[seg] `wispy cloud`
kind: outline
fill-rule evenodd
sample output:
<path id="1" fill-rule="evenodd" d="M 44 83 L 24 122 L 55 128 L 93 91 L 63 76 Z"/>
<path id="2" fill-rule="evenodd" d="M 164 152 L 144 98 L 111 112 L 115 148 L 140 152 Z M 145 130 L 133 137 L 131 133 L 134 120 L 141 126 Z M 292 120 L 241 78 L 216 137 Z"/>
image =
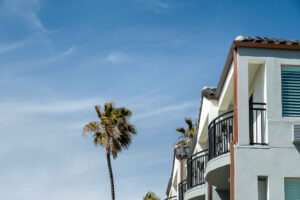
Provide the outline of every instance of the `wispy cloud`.
<path id="1" fill-rule="evenodd" d="M 32 28 L 39 31 L 46 32 L 47 32 L 46 28 L 44 27 L 42 22 L 39 18 L 37 14 L 39 10 L 40 6 L 40 4 L 39 0 L 4 0 L 2 1 L 1 10 L 1 14 L 8 17 L 16 17 L 20 20 L 26 22 Z"/>
<path id="2" fill-rule="evenodd" d="M 128 60 L 129 57 L 127 57 L 129 56 L 119 52 L 113 52 L 115 53 L 111 53 L 106 56 L 103 60 L 104 61 L 112 63 L 118 63 Z"/>
<path id="3" fill-rule="evenodd" d="M 42 64 L 46 64 L 58 61 L 63 60 L 69 56 L 70 56 L 74 53 L 75 49 L 75 47 L 73 46 L 69 48 L 65 51 L 59 52 L 61 53 L 56 54 L 53 56 L 52 57 L 41 60 L 34 63 L 36 65 Z"/>
<path id="4" fill-rule="evenodd" d="M 157 13 L 161 13 L 165 11 L 164 10 L 168 9 L 170 7 L 167 3 L 160 0 L 133 0 L 136 2 L 141 3 L 146 6 L 146 8 L 153 10 Z"/>
<path id="5" fill-rule="evenodd" d="M 90 98 L 90 99 L 68 100 L 64 101 L 44 102 L 33 102 L 25 103 L 27 102 L 4 103 L 0 104 L 0 109 L 2 113 L 6 111 L 11 113 L 28 114 L 55 114 L 64 113 L 75 112 L 90 108 L 97 104 L 104 102 L 104 101 L 98 98 Z"/>
<path id="6" fill-rule="evenodd" d="M 29 42 L 28 40 L 24 40 L 22 41 L 14 42 L 6 44 L 0 44 L 0 53 L 6 52 L 9 51 L 16 49 L 17 49 L 24 46 L 25 44 Z"/>
<path id="7" fill-rule="evenodd" d="M 181 110 L 192 107 L 196 106 L 199 103 L 195 101 L 191 101 L 193 102 L 186 102 L 179 104 L 170 105 L 158 108 L 154 110 L 149 111 L 141 114 L 137 114 L 134 118 L 135 119 L 140 119 L 153 116 L 162 114 L 172 112 Z"/>
<path id="8" fill-rule="evenodd" d="M 169 8 L 169 5 L 165 3 L 163 3 L 159 1 L 158 0 L 157 5 L 160 6 L 160 7 L 165 9 Z"/>

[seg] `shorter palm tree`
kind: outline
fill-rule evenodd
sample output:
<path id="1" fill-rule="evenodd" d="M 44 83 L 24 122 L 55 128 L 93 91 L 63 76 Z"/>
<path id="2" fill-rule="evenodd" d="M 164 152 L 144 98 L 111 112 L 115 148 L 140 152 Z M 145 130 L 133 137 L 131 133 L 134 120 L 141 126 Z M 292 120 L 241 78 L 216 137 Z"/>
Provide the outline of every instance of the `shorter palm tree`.
<path id="1" fill-rule="evenodd" d="M 147 193 L 143 199 L 144 200 L 159 200 L 161 199 L 157 196 L 156 195 L 155 193 L 150 191 L 151 192 L 147 192 Z"/>
<path id="2" fill-rule="evenodd" d="M 181 133 L 183 135 L 179 136 L 179 140 L 181 140 L 176 144 L 180 144 L 184 146 L 189 145 L 187 144 L 191 141 L 195 134 L 197 129 L 197 123 L 193 123 L 192 119 L 187 117 L 186 116 L 185 121 L 188 126 L 186 129 L 182 127 L 177 128 L 176 131 Z"/>

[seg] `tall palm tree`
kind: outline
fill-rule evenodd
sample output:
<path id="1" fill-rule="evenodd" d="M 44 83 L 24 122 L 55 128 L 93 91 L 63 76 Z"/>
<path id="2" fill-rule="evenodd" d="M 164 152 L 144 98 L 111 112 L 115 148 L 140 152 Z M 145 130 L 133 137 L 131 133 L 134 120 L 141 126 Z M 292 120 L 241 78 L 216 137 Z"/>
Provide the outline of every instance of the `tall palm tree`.
<path id="1" fill-rule="evenodd" d="M 137 134 L 134 126 L 128 122 L 128 118 L 133 114 L 129 109 L 123 107 L 117 108 L 115 107 L 113 102 L 107 102 L 104 106 L 104 111 L 102 112 L 99 106 L 95 106 L 95 109 L 99 118 L 99 121 L 94 121 L 90 122 L 84 126 L 83 130 L 82 135 L 85 136 L 90 132 L 94 138 L 94 144 L 99 145 L 105 147 L 106 151 L 106 155 L 109 173 L 110 179 L 112 200 L 115 200 L 115 195 L 113 174 L 112 170 L 111 161 L 111 154 L 114 159 L 116 159 L 118 153 L 124 149 L 128 148 L 131 142 L 131 136 Z"/>
<path id="2" fill-rule="evenodd" d="M 197 129 L 197 123 L 193 123 L 193 122 L 190 117 L 189 119 L 186 116 L 185 121 L 188 126 L 186 129 L 182 127 L 177 128 L 176 131 L 181 133 L 182 135 L 178 138 L 181 140 L 177 143 L 182 145 L 185 146 L 191 141 L 191 140 L 195 134 Z"/>
<path id="3" fill-rule="evenodd" d="M 148 192 L 143 199 L 144 200 L 159 200 L 161 199 L 157 196 L 156 195 L 154 192 Z"/>

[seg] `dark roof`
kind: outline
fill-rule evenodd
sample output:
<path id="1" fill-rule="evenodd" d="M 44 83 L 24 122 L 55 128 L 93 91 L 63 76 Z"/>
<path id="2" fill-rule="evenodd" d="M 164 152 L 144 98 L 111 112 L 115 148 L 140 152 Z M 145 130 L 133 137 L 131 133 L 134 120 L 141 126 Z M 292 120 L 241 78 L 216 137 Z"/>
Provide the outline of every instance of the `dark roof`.
<path id="1" fill-rule="evenodd" d="M 183 146 L 179 145 L 178 146 L 174 148 L 174 153 L 176 157 L 183 157 L 188 155 L 189 153 L 189 148 L 187 146 Z"/>
<path id="2" fill-rule="evenodd" d="M 294 45 L 300 45 L 300 40 L 292 39 L 285 39 L 277 38 L 261 37 L 243 36 L 238 36 L 235 40 L 235 41 L 244 42 L 258 43 L 273 44 L 277 44 Z"/>
<path id="3" fill-rule="evenodd" d="M 174 147 L 174 151 L 172 167 L 171 176 L 169 180 L 166 192 L 166 194 L 167 196 L 171 188 L 173 176 L 174 165 L 175 157 L 177 158 L 180 157 L 184 159 L 186 159 L 189 154 L 189 147 L 187 146 L 178 145 Z"/>

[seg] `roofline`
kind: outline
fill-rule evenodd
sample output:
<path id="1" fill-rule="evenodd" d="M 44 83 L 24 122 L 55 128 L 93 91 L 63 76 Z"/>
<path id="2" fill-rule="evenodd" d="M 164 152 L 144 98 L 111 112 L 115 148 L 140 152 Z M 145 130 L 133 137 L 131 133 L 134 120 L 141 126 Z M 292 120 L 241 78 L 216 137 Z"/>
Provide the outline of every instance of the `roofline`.
<path id="1" fill-rule="evenodd" d="M 241 47 L 250 48 L 257 48 L 270 49 L 289 50 L 293 50 L 300 51 L 300 45 L 277 44 L 271 43 L 260 43 L 246 42 L 234 40 L 229 51 L 226 62 L 221 75 L 217 88 L 216 96 L 217 100 L 219 98 L 224 86 L 225 81 L 227 77 L 229 70 L 233 61 L 233 53 L 234 49 Z"/>

